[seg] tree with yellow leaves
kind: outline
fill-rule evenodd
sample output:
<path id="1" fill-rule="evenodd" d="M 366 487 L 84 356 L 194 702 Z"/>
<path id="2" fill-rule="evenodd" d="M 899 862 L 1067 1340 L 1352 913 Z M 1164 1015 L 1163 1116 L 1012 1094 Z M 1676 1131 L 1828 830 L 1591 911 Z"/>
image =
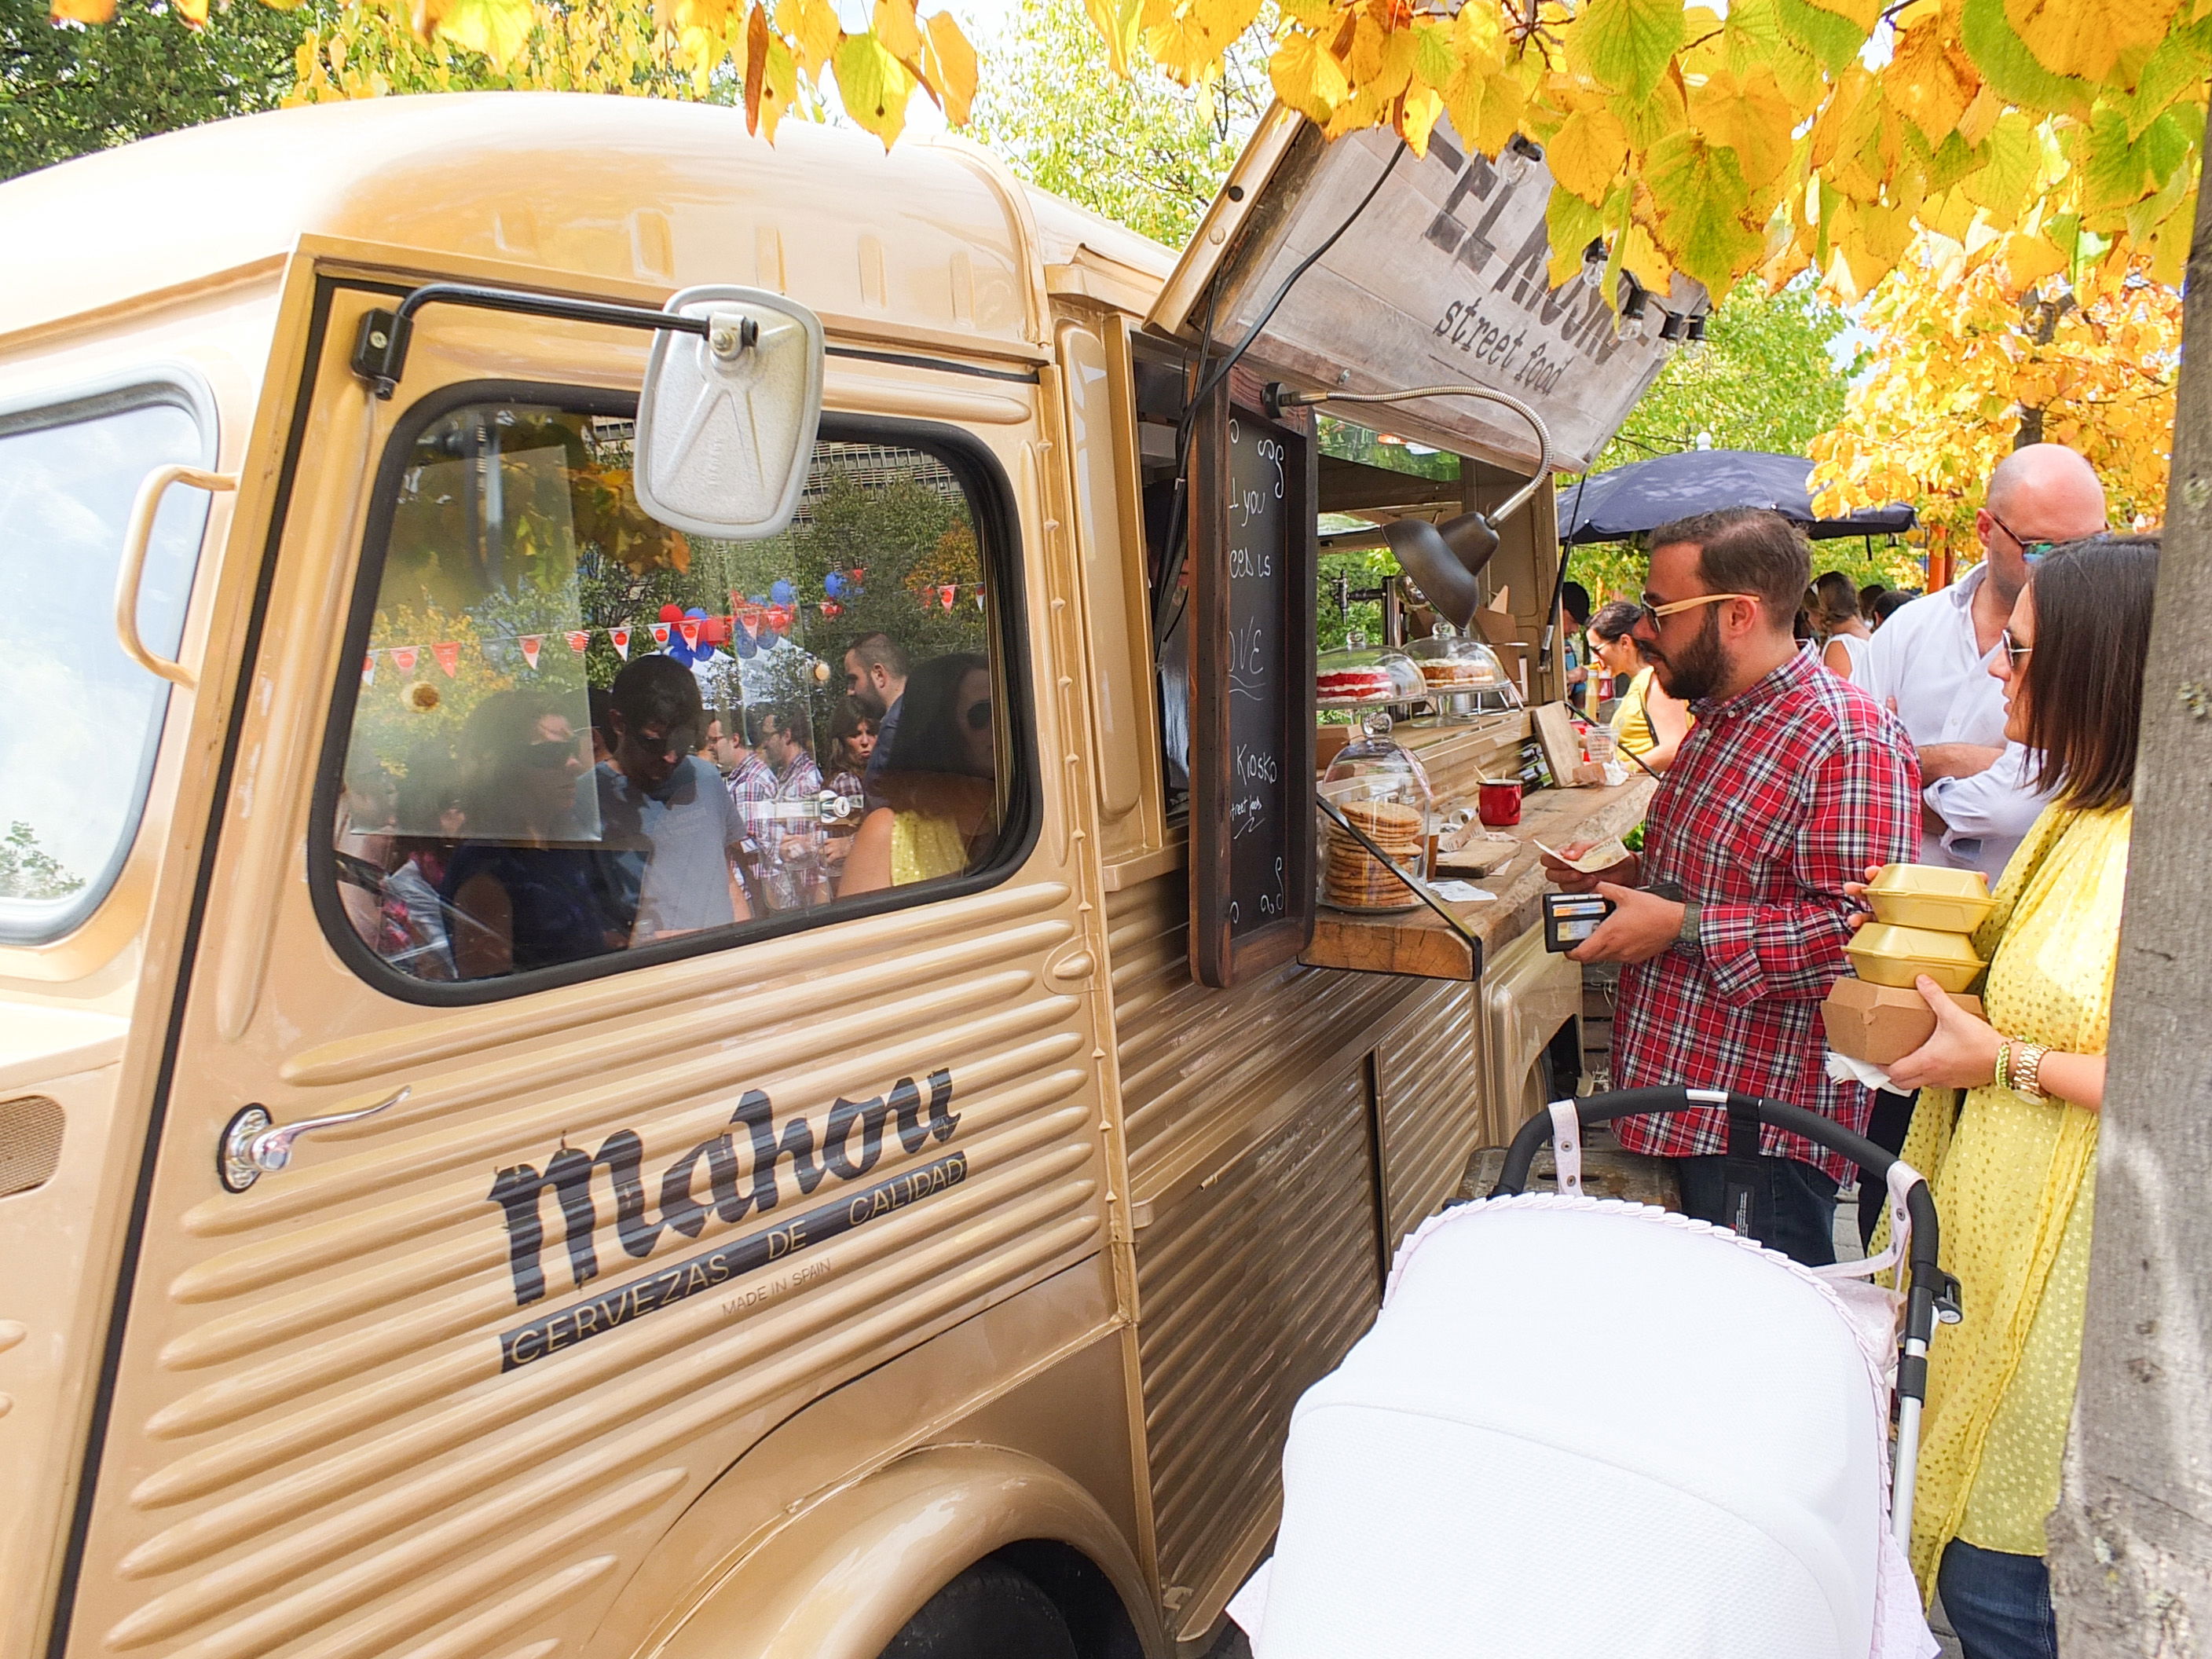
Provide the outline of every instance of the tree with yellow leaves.
<path id="1" fill-rule="evenodd" d="M 2163 518 L 2180 342 L 2181 296 L 2150 275 L 2142 258 L 2118 270 L 2089 249 L 2074 280 L 2057 271 L 2027 281 L 1988 243 L 1975 252 L 1942 236 L 1926 233 L 1870 297 L 1862 320 L 1877 338 L 1874 371 L 1851 389 L 1841 422 L 1814 443 L 1817 508 L 1832 513 L 1899 500 L 1916 505 L 1927 533 L 1933 577 L 1980 557 L 1972 525 L 1988 475 L 2005 452 L 2047 440 L 2080 450 L 2100 471 L 2118 520 Z"/>
<path id="2" fill-rule="evenodd" d="M 2109 268 L 2176 283 L 2186 246 L 2212 55 L 2212 0 L 2133 0 L 2109 8 L 2061 0 L 1736 0 L 1724 9 L 1680 0 L 1468 0 L 1454 13 L 1410 0 L 1282 0 L 1267 70 L 1277 95 L 1333 135 L 1387 125 L 1419 152 L 1440 118 L 1492 157 L 1518 134 L 1543 145 L 1556 183 L 1549 210 L 1555 282 L 1577 269 L 1593 239 L 1648 287 L 1662 289 L 1678 269 L 1719 295 L 1754 270 L 1776 286 L 1809 267 L 1845 299 L 1869 295 L 1926 227 L 1960 240 L 1983 236 L 2022 283 L 2073 262 L 2082 234 L 2096 237 Z M 976 58 L 949 9 L 922 15 L 915 0 L 873 0 L 864 28 L 851 29 L 832 0 L 655 0 L 672 67 L 701 85 L 726 73 L 741 86 L 750 123 L 769 135 L 803 88 L 834 83 L 844 111 L 889 144 L 918 89 L 963 123 L 977 85 Z M 1191 87 L 1218 80 L 1224 56 L 1259 17 L 1261 0 L 1085 0 L 1115 70 L 1150 59 Z M 356 11 L 403 18 L 416 33 L 507 62 L 544 28 L 544 0 L 344 0 Z M 57 15 L 94 21 L 112 15 L 118 0 L 51 0 Z M 207 0 L 176 0 L 186 16 L 204 21 Z"/>

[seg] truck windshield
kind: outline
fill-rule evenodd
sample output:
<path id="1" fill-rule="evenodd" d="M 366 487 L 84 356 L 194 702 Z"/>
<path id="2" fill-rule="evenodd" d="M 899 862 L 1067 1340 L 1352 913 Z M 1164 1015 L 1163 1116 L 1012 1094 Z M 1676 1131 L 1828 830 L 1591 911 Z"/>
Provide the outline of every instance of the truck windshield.
<path id="1" fill-rule="evenodd" d="M 158 745 L 169 687 L 126 659 L 116 641 L 112 613 L 126 520 L 140 482 L 161 464 L 204 465 L 208 446 L 194 415 L 163 387 L 148 388 L 0 417 L 0 940 L 33 943 L 67 932 L 97 906 L 119 869 L 137 828 Z M 157 519 L 140 592 L 139 627 L 152 651 L 173 656 L 179 644 L 207 505 L 198 490 L 171 489 Z"/>

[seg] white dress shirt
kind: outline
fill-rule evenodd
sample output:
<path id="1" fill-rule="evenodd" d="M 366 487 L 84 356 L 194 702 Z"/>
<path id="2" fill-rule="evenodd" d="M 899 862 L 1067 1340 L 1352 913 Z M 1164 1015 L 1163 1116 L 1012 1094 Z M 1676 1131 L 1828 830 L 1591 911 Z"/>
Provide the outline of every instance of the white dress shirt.
<path id="1" fill-rule="evenodd" d="M 1972 599 L 1987 573 L 1986 562 L 1952 586 L 1899 608 L 1873 635 L 1857 680 L 1877 701 L 1893 702 L 1896 713 L 1915 744 L 1960 744 L 2003 747 L 2004 752 L 1992 767 L 1972 777 L 1940 779 L 1926 786 L 1923 799 L 1950 827 L 1941 836 L 1923 836 L 1923 862 L 1982 869 L 1994 884 L 2012 853 L 2049 799 L 2027 782 L 2034 758 L 2022 745 L 2006 741 L 2002 687 L 1988 672 L 1998 646 L 1985 653 L 1979 649 L 1972 611 Z"/>

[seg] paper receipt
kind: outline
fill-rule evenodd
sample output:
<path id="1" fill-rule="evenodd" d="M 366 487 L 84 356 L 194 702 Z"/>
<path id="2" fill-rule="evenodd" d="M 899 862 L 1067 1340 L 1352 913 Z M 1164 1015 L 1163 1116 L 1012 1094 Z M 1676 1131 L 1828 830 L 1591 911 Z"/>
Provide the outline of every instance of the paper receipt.
<path id="1" fill-rule="evenodd" d="M 1608 839 L 1590 848 L 1577 859 L 1570 860 L 1565 855 L 1538 841 L 1534 843 L 1540 850 L 1558 862 L 1583 873 L 1598 873 L 1626 861 L 1632 856 L 1620 840 L 1616 837 Z"/>

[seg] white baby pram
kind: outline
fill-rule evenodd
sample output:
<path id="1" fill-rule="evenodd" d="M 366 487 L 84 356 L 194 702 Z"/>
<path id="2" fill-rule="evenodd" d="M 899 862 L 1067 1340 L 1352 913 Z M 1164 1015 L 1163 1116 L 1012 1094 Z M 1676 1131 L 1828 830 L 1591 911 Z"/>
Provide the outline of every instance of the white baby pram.
<path id="1" fill-rule="evenodd" d="M 1926 1182 L 1877 1146 L 1798 1107 L 1717 1091 L 1674 1088 L 1617 1091 L 1558 1103 L 1522 1127 L 1492 1195 L 1432 1217 L 1401 1245 L 1375 1326 L 1295 1407 L 1284 1459 L 1285 1504 L 1276 1551 L 1230 1605 L 1260 1659 L 1914 1659 L 1936 1654 L 1905 1557 L 1928 1344 L 1937 1317 L 1956 1318 L 1956 1285 L 1937 1266 L 1937 1218 Z M 1578 1181 L 1582 1130 L 1620 1117 L 1717 1106 L 1728 1109 L 1732 1176 L 1748 1175 L 1761 1121 L 1830 1147 L 1888 1189 L 1894 1246 L 1884 1259 L 1814 1273 L 1734 1232 L 1644 1205 L 1584 1197 Z M 1911 1262 L 1899 1353 L 1898 1297 L 1859 1279 L 1902 1255 Z M 1529 1169 L 1548 1133 L 1554 1142 L 1559 1192 L 1525 1194 Z M 1892 1385 L 1898 1397 L 1893 1482 L 1890 1460 Z"/>

